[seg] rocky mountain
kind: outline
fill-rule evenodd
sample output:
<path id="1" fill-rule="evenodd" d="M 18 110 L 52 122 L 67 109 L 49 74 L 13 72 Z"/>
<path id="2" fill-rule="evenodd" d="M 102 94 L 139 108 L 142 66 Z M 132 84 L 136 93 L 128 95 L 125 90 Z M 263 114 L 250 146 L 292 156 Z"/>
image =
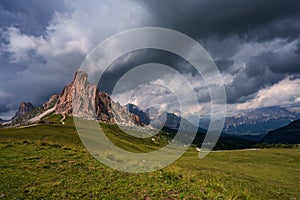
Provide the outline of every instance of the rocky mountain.
<path id="1" fill-rule="evenodd" d="M 129 112 L 127 108 L 122 106 L 111 99 L 108 94 L 98 91 L 97 86 L 90 84 L 88 81 L 87 73 L 80 71 L 75 74 L 74 80 L 69 85 L 65 86 L 60 95 L 53 95 L 46 103 L 39 107 L 35 108 L 27 103 L 22 103 L 19 110 L 13 120 L 12 125 L 24 124 L 37 122 L 48 114 L 52 113 L 73 116 L 85 119 L 90 119 L 97 120 L 108 123 L 115 123 L 132 126 L 135 125 L 143 126 L 144 125 L 137 115 Z"/>
<path id="2" fill-rule="evenodd" d="M 268 133 L 264 138 L 263 136 L 262 142 L 267 143 L 272 143 L 291 144 L 299 144 L 300 142 L 300 120 L 296 120 L 286 126 L 280 128 L 269 132 Z"/>

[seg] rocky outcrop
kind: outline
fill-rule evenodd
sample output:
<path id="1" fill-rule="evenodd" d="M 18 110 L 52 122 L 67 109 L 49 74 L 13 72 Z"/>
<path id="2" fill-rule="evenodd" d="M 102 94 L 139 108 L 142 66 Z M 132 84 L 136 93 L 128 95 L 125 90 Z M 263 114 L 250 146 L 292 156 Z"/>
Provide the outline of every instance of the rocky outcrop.
<path id="1" fill-rule="evenodd" d="M 29 119 L 34 117 L 38 112 L 39 108 L 35 108 L 32 104 L 33 103 L 27 102 L 21 102 L 18 110 L 15 115 L 11 120 L 11 124 L 12 126 L 26 124 Z"/>
<path id="2" fill-rule="evenodd" d="M 111 105 L 113 117 L 114 121 L 119 124 L 128 125 L 132 126 L 133 125 L 138 125 L 142 126 L 145 124 L 140 120 L 139 116 L 138 116 L 134 114 L 129 112 L 129 110 L 125 107 L 121 106 L 118 102 L 111 101 Z"/>
<path id="3" fill-rule="evenodd" d="M 87 79 L 87 74 L 84 72 L 76 72 L 75 76 L 73 80 L 69 85 L 65 86 L 61 94 L 58 98 L 56 105 L 56 109 L 55 110 L 57 114 L 63 114 L 75 116 L 80 118 L 89 119 L 96 119 L 96 96 L 98 92 L 96 86 L 89 83 Z"/>
<path id="4" fill-rule="evenodd" d="M 13 118 L 14 119 L 24 116 L 26 113 L 34 109 L 34 107 L 31 102 L 21 102 L 18 110 Z"/>
<path id="5" fill-rule="evenodd" d="M 97 86 L 93 85 L 90 84 L 87 79 L 88 77 L 86 73 L 84 72 L 77 72 L 72 83 L 75 86 L 73 87 L 72 102 L 73 116 L 80 117 L 78 118 L 93 119 L 97 119 L 96 112 L 96 101 L 98 93 L 98 91 Z"/>
<path id="6" fill-rule="evenodd" d="M 87 73 L 80 71 L 76 72 L 75 76 L 72 82 L 67 86 L 63 90 L 61 94 L 58 98 L 55 109 L 57 114 L 63 114 L 70 115 L 81 118 L 86 119 L 93 119 L 108 123 L 115 123 L 127 125 L 144 125 L 139 119 L 139 117 L 129 112 L 126 108 L 115 102 L 111 99 L 107 93 L 99 92 L 96 86 L 89 83 Z"/>
<path id="7" fill-rule="evenodd" d="M 54 96 L 53 94 L 47 102 L 43 104 L 43 109 L 46 110 L 47 110 L 54 107 L 56 104 L 60 96 L 61 95 L 56 94 Z"/>

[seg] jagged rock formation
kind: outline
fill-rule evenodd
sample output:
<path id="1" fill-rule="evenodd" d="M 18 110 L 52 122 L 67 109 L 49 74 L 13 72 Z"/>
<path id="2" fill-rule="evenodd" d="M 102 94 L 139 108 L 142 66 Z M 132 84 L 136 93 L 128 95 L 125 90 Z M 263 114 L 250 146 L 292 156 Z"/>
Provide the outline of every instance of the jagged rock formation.
<path id="1" fill-rule="evenodd" d="M 98 119 L 101 121 L 109 123 L 114 123 L 113 116 L 113 112 L 111 102 L 112 104 L 112 101 L 108 94 L 100 92 L 96 99 L 96 101 L 97 107 L 96 107 Z"/>
<path id="2" fill-rule="evenodd" d="M 63 114 L 75 116 L 80 118 L 89 119 L 97 119 L 96 114 L 96 97 L 98 92 L 96 86 L 89 84 L 87 74 L 84 72 L 76 72 L 75 76 L 73 80 L 69 85 L 65 86 L 61 94 L 58 98 L 57 102 L 55 106 L 56 108 L 55 110 L 57 114 Z"/>
<path id="3" fill-rule="evenodd" d="M 127 108 L 122 106 L 117 102 L 112 101 L 111 103 L 111 107 L 113 112 L 115 122 L 116 122 L 120 124 L 127 125 L 131 125 L 131 126 L 135 124 L 141 126 L 145 125 L 144 124 L 140 119 L 139 116 L 138 116 L 134 114 L 129 112 Z"/>
<path id="4" fill-rule="evenodd" d="M 19 125 L 27 123 L 27 119 L 28 120 L 33 117 L 38 113 L 36 113 L 38 109 L 39 108 L 35 108 L 32 104 L 33 103 L 27 102 L 21 102 L 18 110 L 15 115 L 11 120 L 11 125 Z"/>
<path id="5" fill-rule="evenodd" d="M 34 109 L 34 107 L 31 102 L 21 102 L 19 108 L 17 112 L 13 118 L 14 119 L 24 116 L 26 113 Z"/>
<path id="6" fill-rule="evenodd" d="M 42 107 L 43 107 L 43 110 L 47 110 L 54 107 L 56 104 L 60 96 L 61 95 L 56 94 L 54 95 L 52 95 L 46 103 L 44 103 Z"/>
<path id="7" fill-rule="evenodd" d="M 74 79 L 69 85 L 65 86 L 61 94 L 51 96 L 48 102 L 37 108 L 30 107 L 31 104 L 26 104 L 22 103 L 12 124 L 15 125 L 38 122 L 43 117 L 51 113 L 73 116 L 85 119 L 93 120 L 97 120 L 108 123 L 116 123 L 129 126 L 136 125 L 143 126 L 144 124 L 137 115 L 129 112 L 127 108 L 122 106 L 111 99 L 108 94 L 98 91 L 97 86 L 93 85 L 88 82 L 88 74 L 82 71 L 78 71 L 75 75 Z"/>
<path id="8" fill-rule="evenodd" d="M 108 94 L 101 92 L 99 92 L 96 86 L 89 83 L 87 75 L 85 72 L 79 71 L 81 72 L 76 72 L 75 76 L 71 84 L 70 84 L 63 89 L 62 93 L 59 97 L 56 104 L 56 110 L 55 108 L 57 114 L 65 114 L 70 115 L 81 118 L 88 119 L 95 119 L 103 122 L 110 123 L 115 123 L 127 125 L 143 125 L 138 116 L 135 115 L 129 112 L 126 108 L 115 102 L 110 98 Z"/>

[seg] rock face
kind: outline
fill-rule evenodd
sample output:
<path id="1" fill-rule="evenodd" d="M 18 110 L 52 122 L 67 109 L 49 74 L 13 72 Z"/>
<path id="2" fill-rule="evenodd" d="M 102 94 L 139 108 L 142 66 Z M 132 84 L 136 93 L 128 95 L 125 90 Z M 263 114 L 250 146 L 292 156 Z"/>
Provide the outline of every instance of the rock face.
<path id="1" fill-rule="evenodd" d="M 85 119 L 92 119 L 97 120 L 108 123 L 115 123 L 127 125 L 143 125 L 138 116 L 130 113 L 126 108 L 115 102 L 110 98 L 108 94 L 101 92 L 99 92 L 96 86 L 89 83 L 87 73 L 80 71 L 78 73 L 77 71 L 73 80 L 69 85 L 65 86 L 61 94 L 52 96 L 49 100 L 44 106 L 51 104 L 55 104 L 55 113 L 58 114 L 69 115 Z"/>
<path id="2" fill-rule="evenodd" d="M 80 118 L 89 119 L 96 119 L 95 111 L 96 105 L 96 101 L 97 87 L 88 83 L 87 78 L 87 74 L 84 72 L 76 72 L 75 76 L 73 80 L 69 85 L 65 86 L 61 94 L 58 98 L 56 104 L 56 108 L 55 110 L 57 114 L 63 114 L 75 116 Z"/>
<path id="3" fill-rule="evenodd" d="M 17 112 L 13 118 L 14 119 L 24 116 L 26 113 L 34 109 L 34 105 L 33 107 L 32 103 L 28 102 L 27 103 L 25 102 L 21 102 L 21 103 Z"/>
<path id="4" fill-rule="evenodd" d="M 42 107 L 43 107 L 43 110 L 47 110 L 54 107 L 56 104 L 60 96 L 61 95 L 56 94 L 54 95 L 52 95 L 49 100 L 45 103 L 44 103 Z"/>
<path id="5" fill-rule="evenodd" d="M 115 102 L 110 98 L 108 94 L 101 92 L 99 92 L 96 86 L 89 83 L 87 75 L 85 72 L 80 71 L 76 72 L 75 76 L 72 82 L 67 86 L 63 89 L 62 93 L 58 98 L 55 109 L 57 114 L 63 114 L 70 115 L 81 118 L 86 119 L 95 119 L 103 122 L 110 123 L 115 123 L 127 125 L 143 125 L 138 116 L 135 115 L 129 112 L 126 108 Z"/>
<path id="6" fill-rule="evenodd" d="M 15 115 L 11 120 L 10 126 L 11 125 L 19 125 L 26 124 L 29 119 L 34 117 L 39 109 L 40 108 L 36 108 L 31 104 L 33 103 L 27 102 L 21 102 L 21 103 L 18 110 Z"/>
<path id="7" fill-rule="evenodd" d="M 134 114 L 129 112 L 129 110 L 125 107 L 121 106 L 118 102 L 111 101 L 111 108 L 113 112 L 112 112 L 114 117 L 114 121 L 118 123 L 118 124 L 129 125 L 131 126 L 136 124 L 137 125 L 142 126 L 145 124 L 140 120 L 139 116 L 138 116 Z"/>

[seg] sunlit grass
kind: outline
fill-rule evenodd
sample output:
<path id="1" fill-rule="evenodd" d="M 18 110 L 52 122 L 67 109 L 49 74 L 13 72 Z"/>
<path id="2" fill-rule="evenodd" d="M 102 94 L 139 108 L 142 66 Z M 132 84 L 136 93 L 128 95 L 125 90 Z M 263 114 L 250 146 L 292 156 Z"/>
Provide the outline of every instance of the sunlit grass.
<path id="1" fill-rule="evenodd" d="M 19 129 L 15 128 L 9 129 L 0 129 L 0 172 L 1 176 L 0 195 L 9 199 L 34 199 L 43 198 L 68 199 L 72 198 L 77 199 L 142 199 L 146 198 L 157 199 L 299 199 L 300 189 L 299 185 L 300 179 L 300 148 L 282 149 L 262 149 L 255 151 L 238 151 L 211 153 L 203 159 L 199 159 L 194 147 L 190 148 L 179 160 L 162 170 L 140 174 L 133 174 L 117 171 L 104 165 L 91 156 L 82 144 L 70 117 L 65 120 L 66 125 L 59 124 L 60 116 L 56 116 L 47 120 L 54 122 L 56 124 L 48 124 Z M 102 125 L 108 137 L 121 147 L 129 151 L 137 152 L 144 151 L 151 151 L 166 144 L 166 138 L 154 142 L 150 139 L 135 139 L 125 134 L 121 133 L 115 125 Z"/>

